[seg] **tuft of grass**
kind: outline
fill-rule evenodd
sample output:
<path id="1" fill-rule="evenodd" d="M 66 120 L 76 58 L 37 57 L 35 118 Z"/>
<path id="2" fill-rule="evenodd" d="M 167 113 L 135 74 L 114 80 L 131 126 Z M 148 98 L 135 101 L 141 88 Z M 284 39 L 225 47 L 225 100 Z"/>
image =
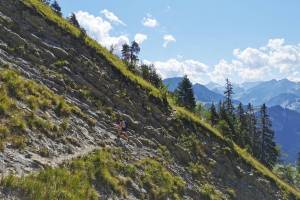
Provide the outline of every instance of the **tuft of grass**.
<path id="1" fill-rule="evenodd" d="M 150 159 L 145 159 L 140 162 L 139 167 L 141 167 L 143 171 L 143 174 L 141 178 L 144 187 L 148 189 L 153 199 L 167 199 L 169 198 L 174 199 L 178 199 L 182 196 L 183 190 L 186 184 L 182 178 L 180 177 L 175 176 L 168 171 L 158 162 L 154 160 Z"/>
<path id="2" fill-rule="evenodd" d="M 203 197 L 208 200 L 223 200 L 226 199 L 222 197 L 226 196 L 220 191 L 216 189 L 213 185 L 207 183 L 203 185 L 202 185 L 200 189 L 200 192 Z"/>
<path id="3" fill-rule="evenodd" d="M 193 162 L 189 163 L 188 170 L 193 176 L 195 179 L 199 179 L 199 180 L 203 178 L 203 176 L 207 175 L 207 171 L 205 167 L 199 163 L 191 163 Z"/>
<path id="4" fill-rule="evenodd" d="M 96 192 L 91 186 L 85 173 L 80 171 L 71 172 L 64 168 L 57 168 L 55 169 L 49 168 L 43 171 L 42 171 L 36 175 L 32 175 L 25 177 L 20 178 L 13 176 L 9 176 L 1 181 L 1 185 L 8 188 L 21 192 L 23 198 L 30 199 L 36 199 L 51 200 L 55 199 L 66 200 L 80 200 L 84 199 L 91 200 L 95 200 L 99 198 Z"/>
<path id="5" fill-rule="evenodd" d="M 120 198 L 126 198 L 130 186 L 129 182 L 133 180 L 138 184 L 140 188 L 144 187 L 149 193 L 149 199 L 155 199 L 160 200 L 169 198 L 174 199 L 181 199 L 185 183 L 180 177 L 175 176 L 162 165 L 158 162 L 149 158 L 139 161 L 135 161 L 131 163 L 126 162 L 125 154 L 117 149 L 101 149 L 85 157 L 74 160 L 58 168 L 48 168 L 38 173 L 23 177 L 9 176 L 0 180 L 0 186 L 6 189 L 20 193 L 24 199 L 39 199 L 50 200 L 54 199 L 69 200 L 75 200 L 84 199 L 91 200 L 99 198 L 95 188 L 101 188 L 101 191 L 113 192 Z"/>
<path id="6" fill-rule="evenodd" d="M 66 117 L 73 113 L 87 120 L 87 115 L 84 115 L 79 108 L 65 101 L 62 97 L 57 95 L 47 87 L 30 80 L 26 79 L 13 70 L 7 69 L 0 69 L 0 123 L 0 150 L 4 151 L 5 143 L 10 141 L 12 143 L 12 147 L 19 148 L 23 148 L 26 144 L 26 130 L 29 129 L 36 131 L 37 130 L 42 132 L 49 136 L 54 137 L 58 136 L 57 132 L 60 130 L 66 130 L 67 124 L 65 121 Z M 62 117 L 64 122 L 60 128 L 52 122 L 47 115 L 39 111 L 55 111 L 58 117 Z M 88 123 L 92 120 L 91 118 Z M 26 109 L 27 107 L 31 109 Z"/>

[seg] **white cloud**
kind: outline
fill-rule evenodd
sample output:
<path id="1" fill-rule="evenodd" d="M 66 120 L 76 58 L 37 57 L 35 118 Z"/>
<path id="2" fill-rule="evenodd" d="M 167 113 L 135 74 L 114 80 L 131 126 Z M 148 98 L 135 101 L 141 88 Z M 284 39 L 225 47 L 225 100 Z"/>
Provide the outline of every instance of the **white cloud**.
<path id="1" fill-rule="evenodd" d="M 78 20 L 80 24 L 87 32 L 91 37 L 104 46 L 108 48 L 112 45 L 119 51 L 120 51 L 121 47 L 124 43 L 129 43 L 129 38 L 125 35 L 113 36 L 112 37 L 111 32 L 113 28 L 111 23 L 110 22 L 105 20 L 99 16 L 95 16 L 87 12 L 81 11 L 79 11 L 75 13 Z"/>
<path id="2" fill-rule="evenodd" d="M 142 23 L 143 25 L 150 28 L 154 28 L 158 26 L 159 24 L 157 20 L 150 15 L 148 13 L 147 17 L 143 18 Z"/>
<path id="3" fill-rule="evenodd" d="M 138 44 L 142 44 L 144 41 L 148 39 L 148 36 L 144 34 L 140 33 L 137 33 L 134 38 L 134 39 Z"/>
<path id="4" fill-rule="evenodd" d="M 164 41 L 163 46 L 165 49 L 167 47 L 170 42 L 176 42 L 176 40 L 174 36 L 169 34 L 167 34 L 163 36 Z"/>
<path id="5" fill-rule="evenodd" d="M 289 45 L 285 44 L 285 40 L 281 38 L 277 39 L 270 39 L 266 45 L 259 48 L 247 48 L 243 50 L 235 49 L 233 52 L 234 59 L 230 61 L 221 60 L 217 65 L 216 63 L 214 70 L 210 74 L 212 80 L 218 82 L 222 82 L 227 76 L 235 82 L 252 81 L 263 80 L 288 78 L 292 80 L 300 80 L 299 76 L 300 72 L 300 45 Z"/>
<path id="6" fill-rule="evenodd" d="M 270 39 L 265 46 L 257 48 L 233 49 L 233 59 L 229 60 L 221 59 L 217 64 L 210 68 L 202 62 L 197 60 L 192 60 L 170 59 L 166 61 L 156 61 L 152 62 L 156 65 L 159 74 L 164 78 L 179 76 L 188 75 L 192 82 L 197 82 L 204 83 L 212 81 L 223 84 L 226 78 L 229 78 L 232 82 L 239 83 L 247 81 L 258 81 L 287 78 L 293 81 L 300 81 L 300 44 L 290 45 L 286 44 L 284 39 Z"/>
<path id="7" fill-rule="evenodd" d="M 101 11 L 101 14 L 103 14 L 107 20 L 108 20 L 113 23 L 120 24 L 124 26 L 126 26 L 126 24 L 122 21 L 112 12 L 106 9 L 105 9 Z"/>
<path id="8" fill-rule="evenodd" d="M 199 82 L 202 83 L 207 81 L 208 66 L 198 61 L 190 59 L 191 60 L 186 60 L 180 61 L 176 59 L 171 59 L 164 61 L 149 62 L 152 63 L 155 65 L 157 72 L 163 77 L 161 78 L 176 77 L 186 75 L 190 78 L 191 81 L 195 83 Z M 148 62 L 150 61 L 143 61 L 146 63 L 150 63 Z"/>

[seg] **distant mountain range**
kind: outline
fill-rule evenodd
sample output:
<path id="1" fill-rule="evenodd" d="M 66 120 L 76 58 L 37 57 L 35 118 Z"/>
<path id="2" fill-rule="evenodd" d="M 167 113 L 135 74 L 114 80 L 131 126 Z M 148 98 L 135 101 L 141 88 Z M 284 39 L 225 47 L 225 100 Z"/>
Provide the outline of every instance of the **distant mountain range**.
<path id="1" fill-rule="evenodd" d="M 275 138 L 276 142 L 280 145 L 282 149 L 282 153 L 287 155 L 282 157 L 285 162 L 293 163 L 296 161 L 298 152 L 300 151 L 300 113 L 287 109 L 283 108 L 280 106 L 269 107 L 269 114 L 270 114 L 275 132 Z"/>
<path id="2" fill-rule="evenodd" d="M 300 150 L 300 83 L 290 81 L 286 78 L 281 80 L 273 80 L 262 82 L 246 82 L 242 84 L 233 84 L 235 95 L 234 93 L 235 102 L 241 102 L 245 105 L 250 102 L 257 107 L 265 103 L 266 103 L 269 108 L 269 112 L 272 119 L 276 142 L 282 147 L 282 152 L 287 155 L 283 157 L 284 162 L 294 163 L 297 158 L 297 154 Z M 224 86 L 211 82 L 205 85 L 195 84 L 194 83 L 193 88 L 196 100 L 206 103 L 217 102 L 223 99 L 223 94 Z M 176 77 L 174 78 L 170 78 L 163 80 L 164 84 L 168 86 L 169 91 L 174 91 L 182 79 L 181 77 Z"/>
<path id="3" fill-rule="evenodd" d="M 210 90 L 205 86 L 198 83 L 193 85 L 193 89 L 195 96 L 196 100 L 199 101 L 206 103 L 216 102 L 214 103 L 216 103 L 223 99 L 223 95 L 220 94 L 216 92 Z M 163 80 L 163 83 L 167 86 L 169 91 L 174 92 L 180 82 L 181 82 L 182 78 L 183 77 L 176 77 L 174 78 L 170 78 Z"/>
<path id="4" fill-rule="evenodd" d="M 286 108 L 300 112 L 300 82 L 293 82 L 287 79 L 283 79 L 281 80 L 273 80 L 262 82 L 248 82 L 241 84 L 237 85 L 233 85 L 235 94 L 234 93 L 234 98 L 244 104 L 251 102 L 253 105 L 258 106 L 265 103 L 270 107 L 271 106 L 279 105 Z M 223 87 L 215 83 L 210 83 L 205 86 L 212 91 L 222 94 L 221 88 Z"/>

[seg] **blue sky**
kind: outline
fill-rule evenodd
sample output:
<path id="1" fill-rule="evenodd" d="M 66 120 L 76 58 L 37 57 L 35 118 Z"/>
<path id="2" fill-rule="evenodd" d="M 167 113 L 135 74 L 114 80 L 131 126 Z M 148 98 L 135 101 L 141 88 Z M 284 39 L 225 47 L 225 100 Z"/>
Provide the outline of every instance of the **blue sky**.
<path id="1" fill-rule="evenodd" d="M 211 81 L 222 83 L 225 77 L 229 77 L 234 82 L 253 81 L 265 79 L 274 79 L 288 78 L 295 81 L 300 81 L 300 29 L 299 24 L 300 14 L 298 10 L 300 6 L 300 1 L 294 0 L 281 1 L 277 0 L 250 0 L 246 1 L 234 0 L 190 0 L 186 1 L 178 0 L 158 0 L 154 1 L 144 0 L 77 0 L 72 2 L 68 0 L 59 0 L 65 16 L 73 12 L 79 13 L 78 17 L 81 24 L 88 29 L 89 34 L 107 47 L 112 43 L 119 45 L 123 42 L 132 41 L 137 33 L 142 35 L 141 50 L 141 58 L 147 62 L 151 62 L 156 65 L 159 72 L 164 78 L 172 76 L 179 76 L 186 74 L 195 82 L 205 83 Z M 94 19 L 101 18 L 100 23 L 89 23 Z M 118 18 L 108 18 L 107 14 Z M 168 45 L 163 46 L 167 39 Z"/>

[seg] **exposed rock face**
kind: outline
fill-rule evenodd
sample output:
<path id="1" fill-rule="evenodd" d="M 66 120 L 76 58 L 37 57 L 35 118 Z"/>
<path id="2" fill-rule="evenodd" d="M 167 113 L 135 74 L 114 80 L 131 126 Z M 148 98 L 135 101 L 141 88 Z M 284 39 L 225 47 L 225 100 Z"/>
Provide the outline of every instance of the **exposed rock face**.
<path id="1" fill-rule="evenodd" d="M 86 117 L 73 114 L 68 118 L 68 127 L 61 135 L 54 138 L 38 130 L 26 129 L 27 143 L 24 149 L 11 148 L 7 142 L 5 150 L 0 153 L 0 173 L 4 175 L 12 172 L 21 175 L 34 171 L 42 170 L 46 166 L 57 166 L 65 161 L 88 153 L 101 147 L 121 147 L 138 160 L 147 157 L 160 157 L 165 163 L 170 172 L 183 178 L 186 183 L 186 187 L 183 195 L 185 199 L 204 199 L 208 198 L 200 189 L 206 183 L 212 184 L 220 193 L 223 199 L 263 200 L 283 199 L 283 193 L 276 185 L 259 174 L 233 152 L 223 143 L 202 128 L 180 119 L 173 115 L 173 111 L 163 103 L 151 96 L 145 91 L 122 75 L 102 56 L 98 54 L 91 48 L 83 44 L 81 40 L 72 36 L 41 16 L 35 11 L 24 6 L 20 0 L 0 0 L 0 63 L 9 64 L 26 78 L 46 86 L 57 94 L 63 96 L 68 102 L 79 107 Z M 115 125 L 117 117 L 125 118 L 129 124 L 129 142 L 116 140 L 117 131 Z M 128 199 L 140 199 L 147 191 L 132 181 Z M 199 177 L 195 177 L 187 167 L 192 163 L 199 163 L 206 171 Z M 11 199 L 18 199 L 17 194 L 3 189 L 0 193 L 0 198 Z M 43 115 L 50 115 L 49 119 L 55 124 L 59 124 L 64 120 L 54 113 L 45 113 L 41 111 Z M 166 155 L 160 151 L 162 145 L 172 158 L 168 160 Z M 41 155 L 40 149 L 46 149 L 47 155 Z M 235 194 L 229 193 L 229 189 L 233 190 Z M 88 120 L 95 119 L 95 123 Z M 111 193 L 111 199 L 115 194 Z M 99 191 L 100 197 L 103 192 Z"/>

